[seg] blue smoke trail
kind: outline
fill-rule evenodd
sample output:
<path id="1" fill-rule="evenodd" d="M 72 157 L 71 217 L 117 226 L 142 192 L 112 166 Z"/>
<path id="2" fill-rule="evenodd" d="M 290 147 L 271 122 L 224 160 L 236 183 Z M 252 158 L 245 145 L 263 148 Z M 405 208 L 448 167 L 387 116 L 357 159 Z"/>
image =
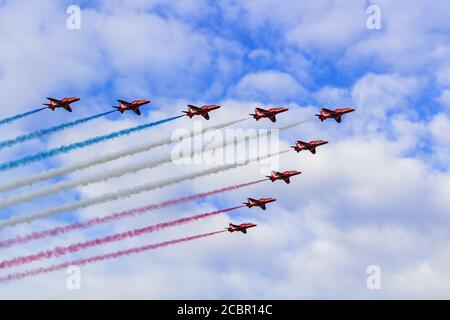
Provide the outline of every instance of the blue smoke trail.
<path id="1" fill-rule="evenodd" d="M 0 120 L 0 126 L 4 125 L 25 117 L 33 114 L 46 109 L 48 108 L 46 107 L 42 108 L 41 108 L 34 110 L 21 114 L 11 117 Z"/>
<path id="2" fill-rule="evenodd" d="M 49 128 L 36 131 L 32 133 L 19 136 L 13 139 L 0 142 L 0 149 L 13 146 L 20 143 L 30 140 L 36 139 L 46 135 L 67 129 L 87 122 L 104 116 L 118 111 L 114 110 L 108 112 L 95 115 L 63 124 Z"/>
<path id="3" fill-rule="evenodd" d="M 77 142 L 69 145 L 60 146 L 60 147 L 45 151 L 16 160 L 0 164 L 0 172 L 26 165 L 65 153 L 81 148 L 82 148 L 105 141 L 117 138 L 128 135 L 132 133 L 140 131 L 144 129 L 159 125 L 185 116 L 184 114 L 179 116 L 173 117 L 153 122 L 135 127 L 126 129 L 101 136 L 91 138 L 81 142 Z"/>

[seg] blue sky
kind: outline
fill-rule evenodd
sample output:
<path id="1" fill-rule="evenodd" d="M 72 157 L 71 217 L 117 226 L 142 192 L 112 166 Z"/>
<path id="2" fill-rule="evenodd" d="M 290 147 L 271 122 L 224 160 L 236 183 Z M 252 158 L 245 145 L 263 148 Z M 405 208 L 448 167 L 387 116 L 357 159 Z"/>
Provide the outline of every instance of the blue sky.
<path id="1" fill-rule="evenodd" d="M 449 147 L 450 125 L 450 39 L 449 4 L 445 1 L 298 1 L 197 0 L 167 1 L 10 1 L 0 1 L 0 119 L 41 106 L 46 96 L 78 96 L 83 99 L 74 105 L 74 114 L 47 111 L 0 128 L 4 140 L 35 130 L 108 110 L 119 99 L 152 99 L 141 118 L 128 114 L 115 114 L 45 138 L 0 150 L 0 163 L 36 152 L 178 114 L 188 104 L 216 103 L 224 106 L 209 123 L 218 123 L 247 115 L 256 106 L 289 106 L 289 117 L 280 115 L 280 125 L 296 119 L 309 119 L 322 106 L 354 106 L 358 110 L 340 124 L 314 121 L 281 134 L 283 146 L 297 140 L 329 139 L 316 155 L 289 153 L 280 157 L 280 169 L 304 171 L 291 185 L 264 184 L 94 229 L 6 250 L 0 253 L 2 259 L 129 229 L 173 218 L 234 206 L 249 196 L 273 196 L 279 199 L 266 213 L 244 210 L 133 240 L 84 251 L 76 256 L 87 256 L 221 228 L 232 218 L 256 221 L 259 226 L 247 235 L 227 235 L 82 268 L 82 290 L 67 290 L 65 271 L 0 286 L 1 298 L 283 298 L 448 298 L 450 294 L 449 249 L 448 233 L 450 205 Z M 1 238 L 134 207 L 190 193 L 257 179 L 261 176 L 258 166 L 250 166 L 136 196 L 2 231 Z M 0 174 L 3 183 L 56 167 L 64 167 L 78 161 L 170 135 L 177 128 L 193 129 L 188 118 L 139 133 Z M 79 188 L 12 208 L 0 213 L 3 218 L 93 197 L 110 191 L 189 171 L 195 168 L 170 165 Z M 148 153 L 72 174 L 62 179 L 75 179 L 157 156 Z M 382 291 L 366 289 L 367 266 L 376 264 L 382 269 Z M 67 7 L 73 4 L 81 7 L 81 30 L 66 29 Z M 368 30 L 366 8 L 373 3 L 381 9 L 381 30 Z M 271 122 L 242 122 L 241 128 L 271 128 Z M 43 261 L 29 266 L 48 265 L 53 261 Z M 170 152 L 170 147 L 151 152 Z M 54 259 L 66 262 L 69 256 Z"/>

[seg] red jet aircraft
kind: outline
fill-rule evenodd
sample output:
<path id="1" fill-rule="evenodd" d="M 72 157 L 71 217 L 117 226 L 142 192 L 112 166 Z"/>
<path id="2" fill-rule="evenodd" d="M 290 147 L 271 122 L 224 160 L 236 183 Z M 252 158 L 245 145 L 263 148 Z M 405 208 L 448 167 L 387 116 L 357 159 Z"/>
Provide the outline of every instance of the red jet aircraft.
<path id="1" fill-rule="evenodd" d="M 57 108 L 63 108 L 69 112 L 72 112 L 72 108 L 70 106 L 71 103 L 76 102 L 80 100 L 80 98 L 74 97 L 69 97 L 60 99 L 50 98 L 52 97 L 47 97 L 47 99 L 51 102 L 42 104 L 47 106 L 53 111 Z"/>
<path id="2" fill-rule="evenodd" d="M 293 171 L 288 171 L 280 172 L 272 171 L 272 175 L 270 176 L 266 176 L 273 182 L 275 182 L 277 180 L 282 180 L 286 182 L 288 184 L 290 184 L 290 177 L 301 174 L 303 172 Z"/>
<path id="3" fill-rule="evenodd" d="M 254 114 L 249 114 L 254 117 L 253 118 L 257 120 L 257 121 L 262 118 L 269 118 L 272 122 L 276 122 L 276 115 L 280 113 L 285 112 L 289 110 L 288 108 L 271 108 L 267 110 L 260 108 L 255 108 Z"/>
<path id="4" fill-rule="evenodd" d="M 139 117 L 141 114 L 140 107 L 147 104 L 151 102 L 150 100 L 134 100 L 130 102 L 129 102 L 122 100 L 116 100 L 119 102 L 119 106 L 114 106 L 113 108 L 117 109 L 122 115 L 125 111 L 130 110 L 137 114 Z"/>
<path id="5" fill-rule="evenodd" d="M 303 150 L 309 150 L 312 154 L 316 154 L 316 147 L 323 145 L 328 143 L 328 141 L 318 140 L 314 140 L 309 142 L 297 141 L 295 146 L 291 146 L 291 148 L 292 148 L 298 153 Z"/>
<path id="6" fill-rule="evenodd" d="M 250 228 L 257 226 L 256 224 L 250 223 L 244 223 L 237 225 L 230 223 L 228 228 L 225 228 L 225 230 L 227 230 L 232 233 L 235 232 L 239 231 L 245 234 L 247 233 L 247 229 Z"/>
<path id="7" fill-rule="evenodd" d="M 320 114 L 316 114 L 316 116 L 318 116 L 321 121 L 323 121 L 328 118 L 332 118 L 336 120 L 336 122 L 341 123 L 341 119 L 342 115 L 355 111 L 355 109 L 349 108 L 339 108 L 334 110 L 326 109 L 328 108 L 323 108 L 320 110 Z"/>
<path id="8" fill-rule="evenodd" d="M 200 107 L 199 107 L 192 105 L 188 105 L 188 111 L 183 111 L 183 113 L 186 113 L 189 118 L 191 118 L 196 115 L 200 115 L 204 117 L 207 121 L 208 120 L 210 119 L 209 114 L 209 112 L 217 109 L 221 108 L 221 106 L 215 105 L 207 105 Z"/>
<path id="9" fill-rule="evenodd" d="M 248 202 L 244 203 L 248 208 L 253 208 L 251 207 L 257 206 L 264 210 L 266 210 L 266 204 L 269 203 L 274 202 L 277 200 L 273 198 L 263 198 L 256 200 L 257 199 L 248 198 Z"/>

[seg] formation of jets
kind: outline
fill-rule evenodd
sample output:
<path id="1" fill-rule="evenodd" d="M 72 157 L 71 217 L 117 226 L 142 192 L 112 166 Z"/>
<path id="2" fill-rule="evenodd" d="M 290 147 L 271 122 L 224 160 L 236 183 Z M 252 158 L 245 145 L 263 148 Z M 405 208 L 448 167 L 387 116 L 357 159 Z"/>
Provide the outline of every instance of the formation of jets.
<path id="1" fill-rule="evenodd" d="M 322 108 L 319 114 L 314 114 L 322 121 L 329 119 L 334 119 L 339 123 L 341 123 L 343 115 L 355 111 L 353 108 L 338 108 L 333 110 L 325 108 Z M 116 100 L 120 105 L 112 107 L 116 109 L 121 113 L 129 110 L 140 116 L 141 114 L 140 108 L 144 105 L 151 103 L 151 100 L 139 99 L 130 102 L 122 100 Z M 187 111 L 183 111 L 190 119 L 197 115 L 201 116 L 208 120 L 210 119 L 209 113 L 222 107 L 218 105 L 205 105 L 200 107 L 193 105 L 187 105 L 188 109 Z M 249 114 L 257 121 L 264 118 L 267 118 L 276 123 L 276 116 L 281 113 L 288 111 L 288 108 L 273 108 L 265 109 L 257 107 L 252 114 Z M 71 104 L 80 100 L 78 97 L 67 97 L 59 99 L 48 97 L 49 103 L 44 103 L 49 109 L 54 110 L 61 107 L 69 112 L 72 112 Z"/>
<path id="2" fill-rule="evenodd" d="M 356 111 L 352 108 L 338 108 L 333 110 L 325 108 L 322 108 L 317 116 L 322 122 L 327 119 L 335 119 L 336 123 L 341 123 L 343 115 Z M 129 102 L 122 100 L 117 100 L 119 105 L 113 107 L 123 114 L 126 111 L 132 111 L 139 116 L 142 114 L 140 108 L 145 105 L 150 103 L 150 100 L 140 99 Z M 197 116 L 202 116 L 205 120 L 210 120 L 209 112 L 222 108 L 218 105 L 204 105 L 200 107 L 193 105 L 187 105 L 188 110 L 183 112 L 190 118 Z M 256 121 L 266 118 L 275 123 L 278 114 L 288 111 L 288 108 L 273 108 L 265 109 L 257 107 L 251 115 Z M 43 104 L 53 111 L 58 108 L 62 108 L 69 112 L 72 112 L 71 104 L 80 100 L 80 98 L 74 97 L 69 97 L 58 99 L 48 97 L 49 103 Z M 307 142 L 298 140 L 292 148 L 298 153 L 304 150 L 309 150 L 312 154 L 316 154 L 316 147 L 329 143 L 328 141 L 320 140 L 314 140 Z M 274 182 L 282 179 L 285 183 L 290 184 L 290 178 L 303 173 L 298 171 L 285 171 L 281 172 L 273 171 L 270 176 L 266 176 L 270 181 Z M 273 198 L 263 198 L 257 199 L 249 198 L 244 203 L 248 208 L 259 207 L 263 210 L 266 210 L 266 204 L 277 201 Z M 230 223 L 226 230 L 231 233 L 238 232 L 247 233 L 247 229 L 258 226 L 253 223 L 248 223 L 236 224 Z"/>

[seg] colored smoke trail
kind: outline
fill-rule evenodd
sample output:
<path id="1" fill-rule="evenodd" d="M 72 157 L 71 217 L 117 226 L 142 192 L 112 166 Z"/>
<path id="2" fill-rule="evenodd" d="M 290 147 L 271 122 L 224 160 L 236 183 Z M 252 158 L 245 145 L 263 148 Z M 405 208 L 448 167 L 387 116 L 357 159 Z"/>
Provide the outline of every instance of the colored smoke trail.
<path id="1" fill-rule="evenodd" d="M 120 190 L 115 192 L 104 194 L 100 196 L 89 199 L 83 200 L 69 204 L 35 213 L 13 217 L 0 221 L 0 229 L 18 224 L 31 222 L 37 219 L 43 218 L 74 210 L 88 207 L 102 203 L 123 199 L 144 192 L 164 187 L 170 185 L 194 179 L 212 174 L 215 174 L 246 165 L 252 162 L 259 161 L 291 151 L 291 149 L 281 151 L 264 156 L 257 157 L 238 164 L 229 164 L 210 168 L 156 182 L 152 182 L 142 185 Z"/>
<path id="2" fill-rule="evenodd" d="M 196 235 L 173 240 L 132 248 L 101 255 L 99 255 L 88 258 L 79 259 L 43 268 L 44 267 L 29 270 L 24 272 L 13 273 L 0 278 L 1 283 L 17 280 L 25 278 L 53 272 L 58 270 L 65 269 L 71 266 L 82 266 L 107 260 L 116 259 L 122 257 L 145 252 L 166 247 L 185 242 L 193 241 L 194 240 L 208 237 L 226 232 L 226 230 Z"/>
<path id="3" fill-rule="evenodd" d="M 85 169 L 125 157 L 130 156 L 147 151 L 157 147 L 172 143 L 173 142 L 171 138 L 166 138 L 159 141 L 145 144 L 135 147 L 105 155 L 100 155 L 93 159 L 82 162 L 66 167 L 52 170 L 16 181 L 9 184 L 0 186 L 0 192 L 6 192 L 18 188 L 35 184 L 36 183 L 60 176 L 75 172 L 79 170 Z M 189 137 L 200 135 L 210 130 L 216 130 L 236 124 L 249 119 L 248 117 L 231 121 L 206 128 L 200 131 L 191 131 Z"/>
<path id="4" fill-rule="evenodd" d="M 119 168 L 115 168 L 83 178 L 69 181 L 66 181 L 27 193 L 0 201 L 0 209 L 10 206 L 12 206 L 38 198 L 56 194 L 65 190 L 89 185 L 95 183 L 104 182 L 114 178 L 122 177 L 127 174 L 133 174 L 146 169 L 151 169 L 164 164 L 169 163 L 178 159 L 173 159 L 171 155 L 166 155 L 157 159 L 147 160 L 143 162 L 135 164 L 123 166 Z M 222 148 L 225 146 L 236 143 L 235 141 L 230 141 L 219 147 Z M 241 142 L 245 140 L 245 136 L 239 140 L 237 142 Z M 200 151 L 195 154 L 204 152 Z M 258 137 L 256 135 L 252 138 Z"/>
<path id="5" fill-rule="evenodd" d="M 13 122 L 20 119 L 36 113 L 46 109 L 48 108 L 46 107 L 37 109 L 27 112 L 17 115 L 7 118 L 0 120 L 0 126 Z"/>
<path id="6" fill-rule="evenodd" d="M 61 234 L 65 234 L 77 230 L 82 230 L 94 226 L 144 214 L 150 211 L 161 209 L 208 197 L 222 193 L 236 190 L 263 182 L 269 179 L 262 179 L 242 184 L 239 184 L 222 188 L 207 192 L 195 194 L 188 196 L 170 200 L 133 209 L 111 214 L 106 216 L 89 219 L 83 222 L 79 222 L 60 227 L 56 227 L 51 229 L 35 232 L 20 237 L 20 235 L 10 239 L 0 241 L 0 248 L 7 248 L 15 245 L 24 244 L 34 240 L 56 236 Z"/>
<path id="7" fill-rule="evenodd" d="M 57 126 L 36 131 L 32 133 L 19 136 L 13 139 L 0 142 L 0 150 L 7 147 L 11 147 L 17 144 L 27 141 L 40 138 L 40 137 L 61 131 L 75 126 L 80 125 L 93 120 L 107 115 L 118 111 L 114 110 L 107 112 L 103 113 L 84 118 L 70 122 L 65 123 Z"/>
<path id="8" fill-rule="evenodd" d="M 184 117 L 186 115 L 182 115 L 173 117 L 149 123 L 131 128 L 126 129 L 111 133 L 106 135 L 94 137 L 83 141 L 71 144 L 58 147 L 47 151 L 43 151 L 33 155 L 27 156 L 23 158 L 0 164 L 0 172 L 23 166 L 52 157 L 62 154 L 66 153 L 95 144 L 117 138 L 124 136 L 152 127 Z"/>
<path id="9" fill-rule="evenodd" d="M 78 252 L 78 251 L 116 242 L 150 233 L 156 232 L 164 229 L 179 226 L 191 222 L 215 216 L 221 214 L 236 210 L 246 206 L 244 205 L 229 208 L 178 219 L 160 223 L 115 234 L 100 238 L 72 244 L 64 247 L 58 246 L 50 250 L 43 251 L 33 254 L 19 257 L 8 260 L 0 261 L 0 269 L 4 269 L 30 263 L 41 260 Z"/>
<path id="10" fill-rule="evenodd" d="M 145 169 L 149 169 L 181 159 L 181 157 L 174 159 L 171 155 L 167 155 L 155 160 L 147 161 L 132 165 L 127 165 L 120 168 L 116 168 L 91 176 L 76 180 L 64 182 L 57 184 L 25 194 L 0 201 L 0 209 L 33 200 L 33 199 L 56 194 L 65 190 L 78 187 L 85 186 L 95 183 L 107 181 L 107 180 L 123 176 L 127 174 L 136 173 Z M 250 136 L 243 136 L 233 140 L 228 141 L 224 144 L 216 146 L 216 148 L 224 148 L 229 145 L 239 143 L 244 141 L 248 138 L 253 139 L 260 137 L 260 136 L 269 134 L 269 131 L 263 131 L 262 133 L 258 132 Z M 291 128 L 297 124 L 279 128 L 280 131 Z M 194 155 L 203 153 L 203 150 L 198 150 Z"/>

